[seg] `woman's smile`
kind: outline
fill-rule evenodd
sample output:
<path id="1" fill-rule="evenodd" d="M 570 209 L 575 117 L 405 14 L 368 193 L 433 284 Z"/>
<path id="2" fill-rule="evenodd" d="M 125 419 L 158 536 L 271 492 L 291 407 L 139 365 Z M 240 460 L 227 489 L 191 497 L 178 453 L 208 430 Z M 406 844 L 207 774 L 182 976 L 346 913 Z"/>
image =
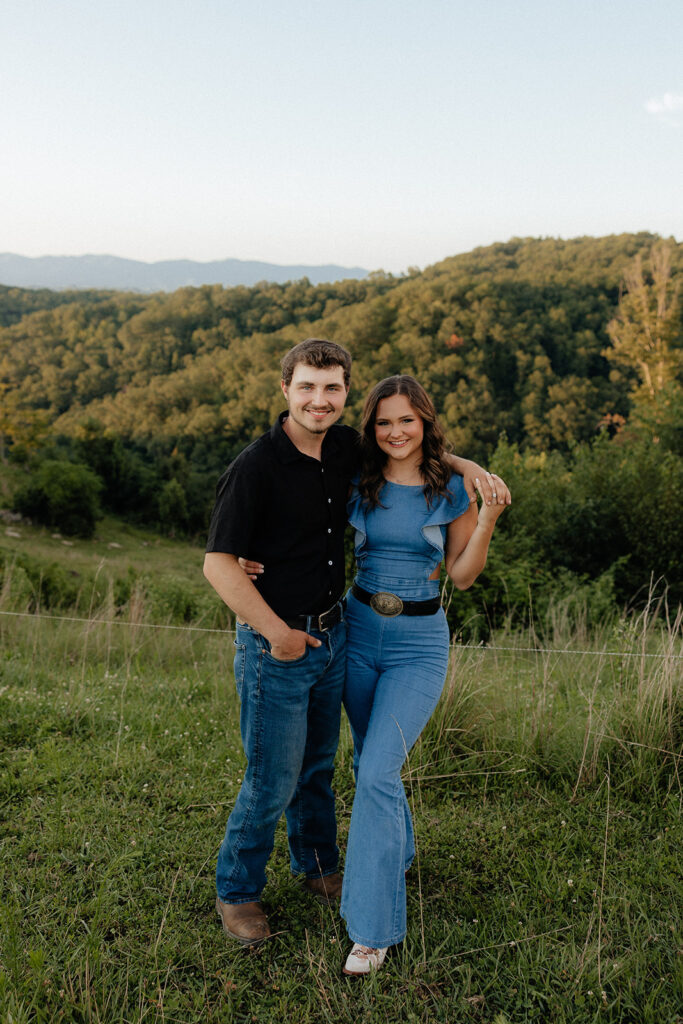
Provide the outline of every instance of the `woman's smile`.
<path id="1" fill-rule="evenodd" d="M 422 460 L 422 444 L 424 433 L 424 425 L 421 417 L 412 406 L 406 395 L 396 394 L 378 401 L 375 422 L 375 437 L 378 447 L 392 458 L 399 458 L 402 462 L 414 455 L 417 462 Z"/>

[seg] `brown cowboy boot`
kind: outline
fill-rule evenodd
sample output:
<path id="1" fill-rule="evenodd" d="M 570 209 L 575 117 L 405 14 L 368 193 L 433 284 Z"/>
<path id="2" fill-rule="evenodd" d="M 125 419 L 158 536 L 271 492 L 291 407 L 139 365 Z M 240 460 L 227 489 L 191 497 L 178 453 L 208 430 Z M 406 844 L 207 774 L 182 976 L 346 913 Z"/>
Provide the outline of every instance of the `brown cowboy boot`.
<path id="1" fill-rule="evenodd" d="M 216 898 L 216 909 L 221 919 L 224 931 L 243 945 L 258 945 L 270 936 L 270 930 L 266 916 L 263 911 L 259 902 L 250 902 L 239 904 L 228 904 Z"/>

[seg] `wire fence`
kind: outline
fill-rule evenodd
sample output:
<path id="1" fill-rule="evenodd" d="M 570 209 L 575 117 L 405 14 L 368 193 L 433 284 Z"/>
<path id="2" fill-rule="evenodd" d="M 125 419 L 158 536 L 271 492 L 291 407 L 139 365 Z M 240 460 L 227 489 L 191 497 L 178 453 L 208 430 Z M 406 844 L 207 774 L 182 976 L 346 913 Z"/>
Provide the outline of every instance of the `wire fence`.
<path id="1" fill-rule="evenodd" d="M 503 652 L 560 655 L 584 655 L 615 658 L 649 658 L 654 659 L 683 660 L 683 655 L 670 652 L 658 653 L 615 651 L 609 651 L 601 649 L 549 648 L 538 645 L 526 647 L 490 644 L 483 642 L 476 644 L 465 644 L 454 642 L 450 645 L 458 650 L 468 650 L 482 652 Z M 133 620 L 89 618 L 82 617 L 49 615 L 29 612 L 18 612 L 2 610 L 0 616 L 24 618 L 42 622 L 65 622 L 96 626 L 125 626 L 136 629 L 166 630 L 215 634 L 231 636 L 235 635 L 235 630 L 231 628 L 216 628 L 197 626 L 137 622 Z"/>

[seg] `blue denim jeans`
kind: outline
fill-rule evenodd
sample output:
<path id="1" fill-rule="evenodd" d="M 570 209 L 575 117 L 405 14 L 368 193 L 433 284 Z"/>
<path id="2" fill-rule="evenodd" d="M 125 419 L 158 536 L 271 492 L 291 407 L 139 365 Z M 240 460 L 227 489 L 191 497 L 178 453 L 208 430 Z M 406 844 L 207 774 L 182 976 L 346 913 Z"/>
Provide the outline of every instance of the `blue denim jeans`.
<path id="1" fill-rule="evenodd" d="M 415 854 L 411 817 L 400 773 L 404 762 L 436 706 L 444 684 L 448 663 L 449 633 L 443 609 L 430 616 L 384 618 L 349 594 L 347 598 L 348 647 L 344 702 L 353 733 L 356 786 L 347 847 L 341 909 L 351 940 L 373 947 L 386 947 L 401 941 L 406 935 L 406 897 L 405 874 Z"/>
<path id="2" fill-rule="evenodd" d="M 243 781 L 219 853 L 216 873 L 217 895 L 226 903 L 237 904 L 258 900 L 266 883 L 265 868 L 273 847 L 276 825 L 284 811 L 286 815 L 292 872 L 310 877 L 331 874 L 339 868 L 334 799 L 331 786 L 334 760 L 339 736 L 341 701 L 345 667 L 346 627 L 343 621 L 326 632 L 308 631 L 322 641 L 320 648 L 307 647 L 303 657 L 285 663 L 272 658 L 268 641 L 250 627 L 237 624 L 235 644 L 235 680 L 241 703 L 240 722 L 242 740 L 247 762 Z"/>

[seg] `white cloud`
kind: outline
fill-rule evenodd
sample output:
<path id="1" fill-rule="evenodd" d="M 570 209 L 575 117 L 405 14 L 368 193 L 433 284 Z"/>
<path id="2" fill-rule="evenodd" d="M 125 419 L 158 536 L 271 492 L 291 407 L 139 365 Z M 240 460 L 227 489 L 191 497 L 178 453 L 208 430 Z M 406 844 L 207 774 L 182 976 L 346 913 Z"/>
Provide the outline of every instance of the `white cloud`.
<path id="1" fill-rule="evenodd" d="M 683 110 L 683 94 L 676 94 L 669 92 L 665 92 L 662 96 L 650 99 L 645 104 L 645 108 L 647 112 L 654 115 L 668 120 L 670 115 L 674 115 L 678 112 Z"/>

